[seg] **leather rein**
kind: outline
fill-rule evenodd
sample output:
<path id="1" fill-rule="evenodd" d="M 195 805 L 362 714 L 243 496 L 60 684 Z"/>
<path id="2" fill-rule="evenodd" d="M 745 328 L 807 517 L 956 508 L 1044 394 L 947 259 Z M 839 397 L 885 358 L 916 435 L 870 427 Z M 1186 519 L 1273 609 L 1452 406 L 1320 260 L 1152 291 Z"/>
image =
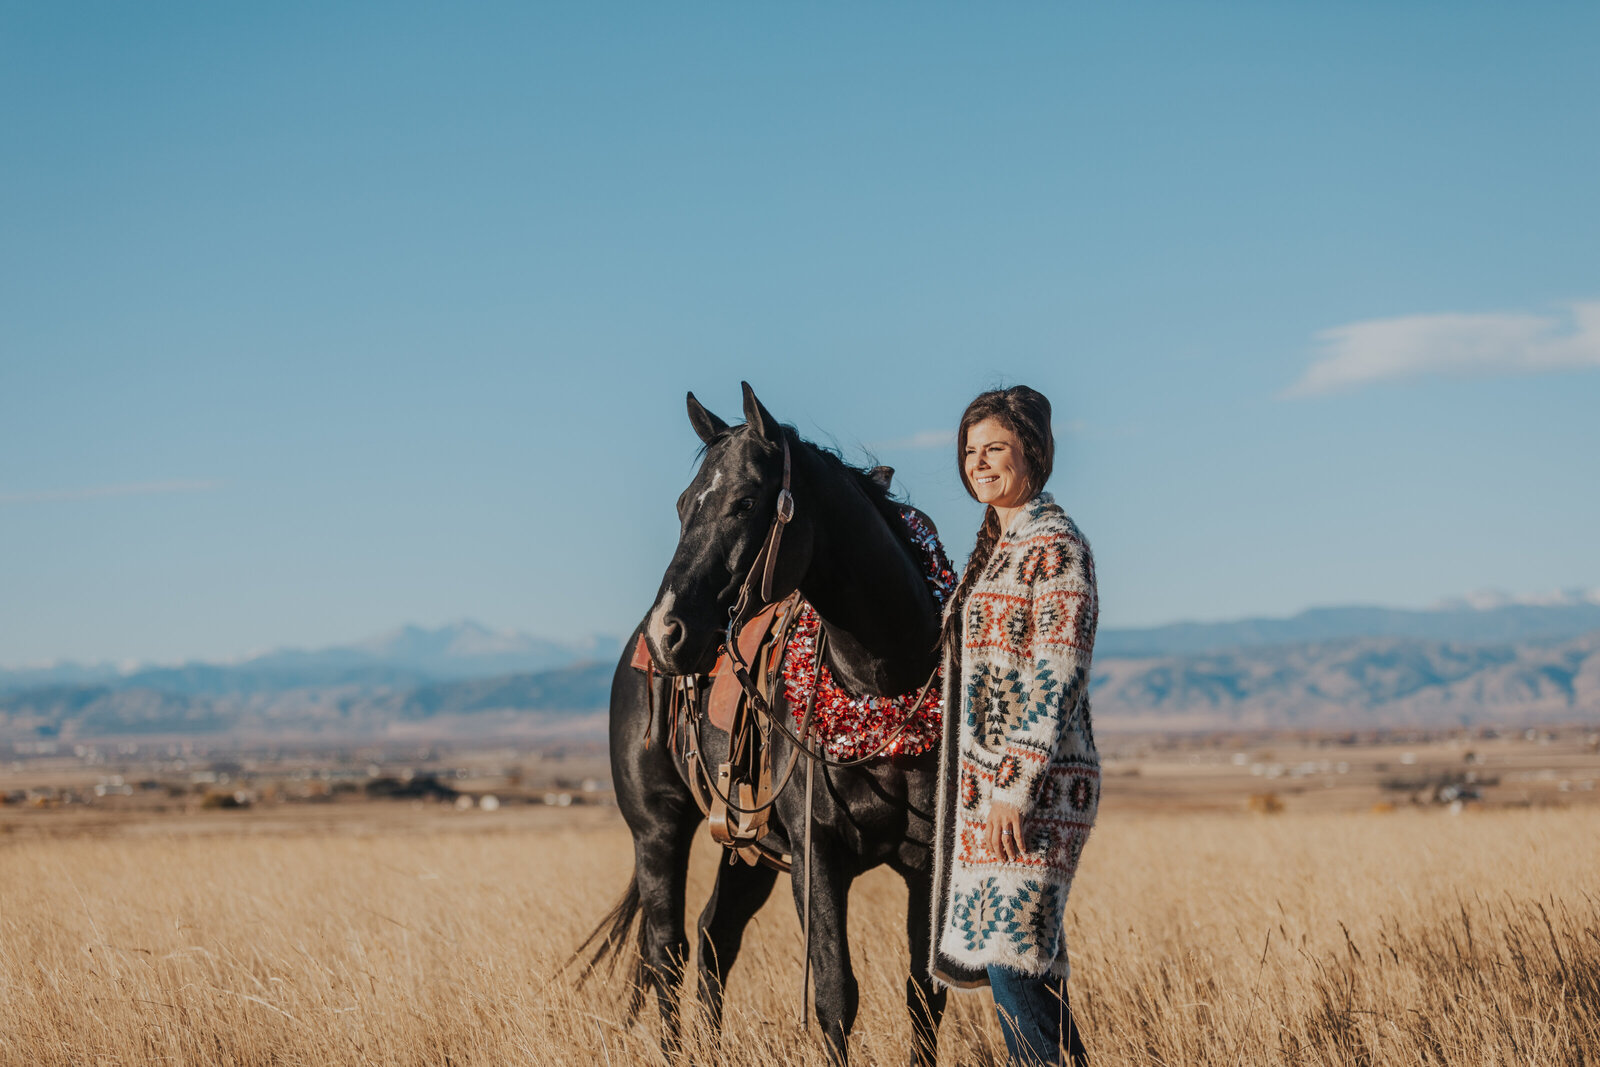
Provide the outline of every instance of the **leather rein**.
<path id="1" fill-rule="evenodd" d="M 763 842 L 768 814 L 791 781 L 801 756 L 806 757 L 806 811 L 803 842 L 806 874 L 802 908 L 805 948 L 798 1021 L 805 1026 L 810 969 L 811 851 L 815 768 L 853 768 L 880 757 L 904 736 L 938 678 L 937 664 L 897 728 L 870 753 L 851 760 L 833 760 L 807 743 L 814 714 L 826 646 L 826 633 L 819 621 L 813 657 L 812 687 L 797 731 L 788 723 L 788 714 L 773 714 L 787 640 L 804 604 L 797 590 L 776 610 L 782 620 L 767 638 L 770 643 L 753 654 L 760 660 L 765 650 L 767 693 L 762 693 L 738 640 L 740 627 L 751 608 L 765 609 L 771 604 L 775 569 L 785 529 L 795 516 L 796 504 L 791 487 L 791 450 L 786 436 L 782 442 L 782 480 L 771 525 L 730 609 L 723 649 L 744 697 L 747 714 L 735 713 L 729 729 L 729 757 L 713 776 L 702 755 L 700 689 L 692 675 L 678 679 L 672 693 L 682 694 L 688 706 L 685 760 L 691 793 L 710 823 L 712 836 L 729 851 L 729 862 L 765 863 L 780 870 L 790 870 L 793 860 Z M 780 779 L 774 788 L 769 764 L 770 730 L 775 723 L 793 747 Z M 760 753 L 754 753 L 751 731 L 758 725 L 764 729 Z M 737 774 L 736 764 L 755 765 L 753 782 Z M 674 734 L 677 721 L 676 698 L 668 710 Z M 653 674 L 647 681 L 654 720 Z M 730 827 L 729 813 L 738 817 Z"/>
<path id="2" fill-rule="evenodd" d="M 815 763 L 837 769 L 855 767 L 879 758 L 903 737 L 938 677 L 937 665 L 919 691 L 907 714 L 898 727 L 868 754 L 850 760 L 835 760 L 811 748 L 805 741 L 814 708 L 826 642 L 824 630 L 819 626 L 814 657 L 813 683 L 807 708 L 798 733 L 788 724 L 787 717 L 774 715 L 768 697 L 762 693 L 750 673 L 749 667 L 737 640 L 738 629 L 750 604 L 750 595 L 756 574 L 760 573 L 760 605 L 770 604 L 776 562 L 784 530 L 795 514 L 796 504 L 791 489 L 791 453 L 786 437 L 782 445 L 783 465 L 781 486 L 773 519 L 763 546 L 741 586 L 735 605 L 731 608 L 725 634 L 724 649 L 748 701 L 760 716 L 776 723 L 797 751 Z M 776 801 L 779 787 L 768 804 Z M 789 770 L 793 770 L 794 760 L 792 755 Z"/>

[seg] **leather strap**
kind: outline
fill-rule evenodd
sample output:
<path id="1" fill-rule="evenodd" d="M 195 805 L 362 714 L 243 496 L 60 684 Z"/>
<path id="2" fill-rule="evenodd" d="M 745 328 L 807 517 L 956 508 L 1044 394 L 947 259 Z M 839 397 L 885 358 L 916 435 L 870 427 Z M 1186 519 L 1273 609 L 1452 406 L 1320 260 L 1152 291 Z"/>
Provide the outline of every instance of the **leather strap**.
<path id="1" fill-rule="evenodd" d="M 712 725 L 726 732 L 732 731 L 743 692 L 733 671 L 729 654 L 725 650 L 718 658 L 712 673 L 709 714 Z M 781 604 L 772 604 L 767 606 L 740 629 L 737 642 L 741 656 L 747 661 L 757 658 L 768 638 L 778 627 Z"/>
<path id="2" fill-rule="evenodd" d="M 770 603 L 774 573 L 784 527 L 791 521 L 795 512 L 795 502 L 791 489 L 791 455 L 787 437 L 783 437 L 782 453 L 783 463 L 781 488 L 776 505 L 774 518 L 764 550 L 765 557 L 761 586 L 761 598 L 763 603 Z"/>

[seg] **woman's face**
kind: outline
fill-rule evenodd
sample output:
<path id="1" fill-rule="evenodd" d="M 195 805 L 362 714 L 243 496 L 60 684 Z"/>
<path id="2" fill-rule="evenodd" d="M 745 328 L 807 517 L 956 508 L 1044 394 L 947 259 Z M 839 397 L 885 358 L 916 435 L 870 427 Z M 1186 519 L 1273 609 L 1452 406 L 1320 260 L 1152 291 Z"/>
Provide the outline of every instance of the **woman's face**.
<path id="1" fill-rule="evenodd" d="M 1016 434 L 992 416 L 976 423 L 968 430 L 963 458 L 963 467 L 966 478 L 978 500 L 1001 510 L 1023 506 L 1028 500 L 1027 472 L 1020 442 Z"/>

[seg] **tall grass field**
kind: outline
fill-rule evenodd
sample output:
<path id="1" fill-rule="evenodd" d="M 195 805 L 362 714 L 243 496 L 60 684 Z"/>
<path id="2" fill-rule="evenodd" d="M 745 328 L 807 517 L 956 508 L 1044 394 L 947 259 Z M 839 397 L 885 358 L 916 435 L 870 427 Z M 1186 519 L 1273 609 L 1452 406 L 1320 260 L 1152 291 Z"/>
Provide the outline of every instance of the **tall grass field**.
<path id="1" fill-rule="evenodd" d="M 0 836 L 0 1062 L 9 1065 L 171 1064 L 596 1065 L 658 1062 L 654 1010 L 628 1025 L 621 972 L 578 988 L 561 964 L 625 886 L 631 865 L 630 839 L 615 813 L 575 812 L 533 820 L 479 821 L 472 832 L 435 821 L 226 831 Z M 1575 809 L 1321 815 L 1107 814 L 1091 839 L 1070 901 L 1071 998 L 1096 1063 L 1146 1065 L 1357 1064 L 1600 1065 L 1600 811 Z M 786 879 L 754 924 L 730 983 L 726 1030 L 719 1045 L 692 1033 L 694 1062 L 719 1064 L 825 1063 L 815 1036 L 796 1026 L 800 933 Z M 851 894 L 850 940 L 864 1000 L 850 1051 L 855 1063 L 900 1064 L 906 1060 L 904 889 L 891 874 L 871 872 Z M 954 995 L 940 1038 L 941 1064 L 992 1064 L 1005 1060 L 990 1002 L 985 995 Z M 717 856 L 701 846 L 691 873 L 690 912 L 704 901 Z"/>

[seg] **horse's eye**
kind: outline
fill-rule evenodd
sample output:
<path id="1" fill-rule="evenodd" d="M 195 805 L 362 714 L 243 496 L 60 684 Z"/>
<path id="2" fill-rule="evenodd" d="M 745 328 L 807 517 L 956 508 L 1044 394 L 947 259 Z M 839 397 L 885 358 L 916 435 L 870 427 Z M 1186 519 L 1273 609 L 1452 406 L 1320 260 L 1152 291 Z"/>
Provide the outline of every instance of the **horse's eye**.
<path id="1" fill-rule="evenodd" d="M 742 513 L 751 511 L 755 507 L 755 502 L 753 498 L 746 497 L 738 500 L 734 506 L 735 513 Z"/>

